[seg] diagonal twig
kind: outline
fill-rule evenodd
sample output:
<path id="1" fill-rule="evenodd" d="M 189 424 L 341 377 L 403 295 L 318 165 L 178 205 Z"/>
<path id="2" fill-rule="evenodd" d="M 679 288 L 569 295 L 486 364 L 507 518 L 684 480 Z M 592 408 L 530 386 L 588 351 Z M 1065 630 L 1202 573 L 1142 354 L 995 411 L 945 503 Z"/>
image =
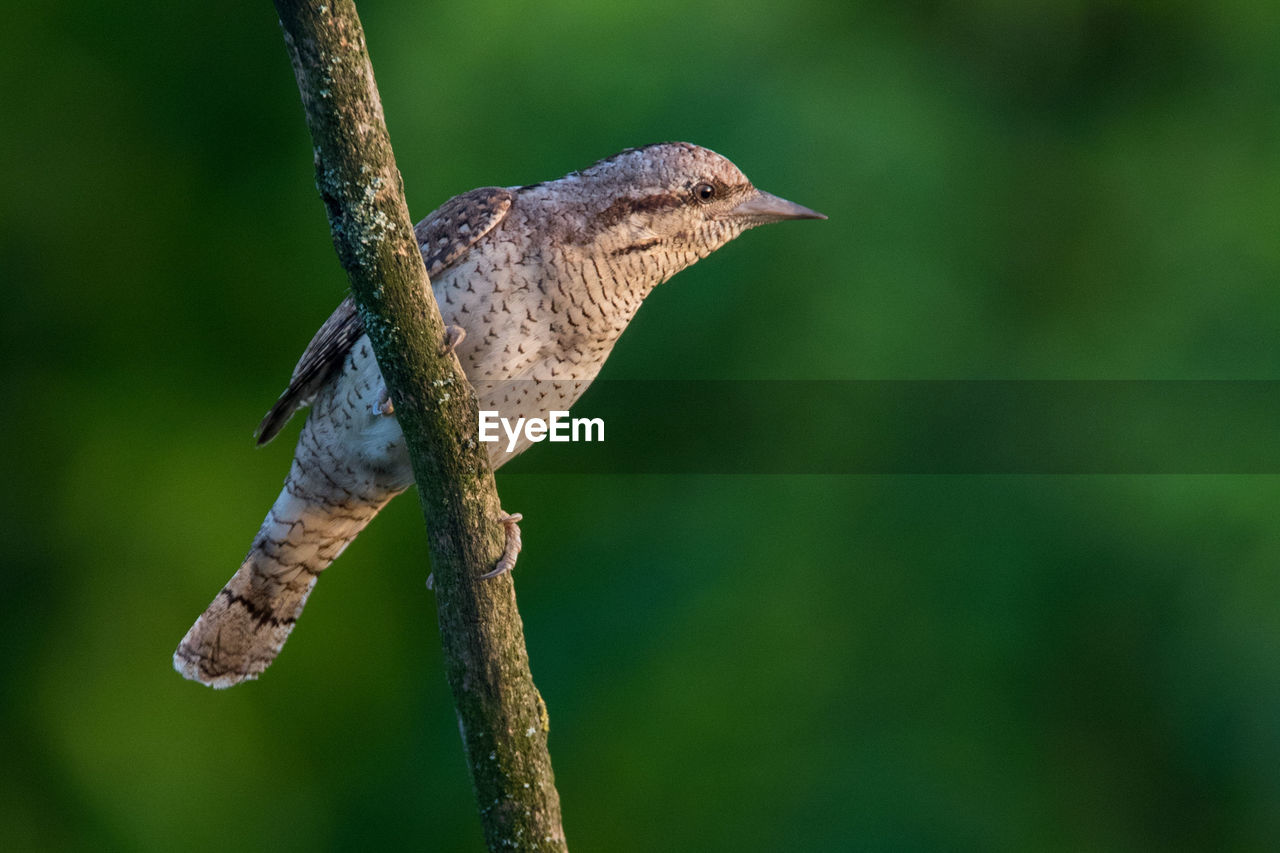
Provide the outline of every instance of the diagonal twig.
<path id="1" fill-rule="evenodd" d="M 566 850 L 547 744 L 547 712 L 530 674 L 522 627 L 510 575 L 479 580 L 501 558 L 504 539 L 498 497 L 487 456 L 477 439 L 477 399 L 452 353 L 440 354 L 445 331 L 414 236 L 359 19 L 352 0 L 275 0 L 313 141 L 318 188 L 326 206 L 334 242 L 395 405 L 395 414 L 404 432 L 427 525 L 444 656 L 487 843 L 491 850 Z"/>

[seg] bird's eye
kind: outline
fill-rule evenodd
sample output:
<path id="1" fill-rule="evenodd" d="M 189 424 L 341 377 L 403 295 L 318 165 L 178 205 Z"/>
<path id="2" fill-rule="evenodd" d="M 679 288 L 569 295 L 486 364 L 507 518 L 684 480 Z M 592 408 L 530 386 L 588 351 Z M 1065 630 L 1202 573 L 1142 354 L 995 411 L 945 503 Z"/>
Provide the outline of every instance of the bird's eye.
<path id="1" fill-rule="evenodd" d="M 700 202 L 705 203 L 709 202 L 714 199 L 717 193 L 716 187 L 710 183 L 704 182 L 695 186 L 693 190 L 694 197 Z"/>

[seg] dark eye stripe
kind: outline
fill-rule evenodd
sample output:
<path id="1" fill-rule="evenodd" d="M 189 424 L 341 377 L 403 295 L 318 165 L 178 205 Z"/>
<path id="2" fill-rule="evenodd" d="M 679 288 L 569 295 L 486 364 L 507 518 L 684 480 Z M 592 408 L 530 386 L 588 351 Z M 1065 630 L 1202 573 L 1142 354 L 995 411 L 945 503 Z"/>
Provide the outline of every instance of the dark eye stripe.
<path id="1" fill-rule="evenodd" d="M 655 212 L 668 208 L 678 207 L 683 203 L 680 196 L 664 193 L 636 198 L 625 197 L 616 200 L 600 213 L 599 218 L 601 225 L 606 226 L 618 223 L 634 213 Z"/>

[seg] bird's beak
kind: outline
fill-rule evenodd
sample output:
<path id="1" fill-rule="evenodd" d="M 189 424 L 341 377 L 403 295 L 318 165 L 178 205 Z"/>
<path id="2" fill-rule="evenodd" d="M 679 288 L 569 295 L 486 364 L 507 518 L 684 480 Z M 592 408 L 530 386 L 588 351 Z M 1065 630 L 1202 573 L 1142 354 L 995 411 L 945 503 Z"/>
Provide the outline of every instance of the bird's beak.
<path id="1" fill-rule="evenodd" d="M 753 194 L 727 212 L 727 217 L 745 219 L 754 224 L 759 224 L 792 219 L 817 219 L 826 220 L 826 216 L 811 209 L 757 189 Z"/>

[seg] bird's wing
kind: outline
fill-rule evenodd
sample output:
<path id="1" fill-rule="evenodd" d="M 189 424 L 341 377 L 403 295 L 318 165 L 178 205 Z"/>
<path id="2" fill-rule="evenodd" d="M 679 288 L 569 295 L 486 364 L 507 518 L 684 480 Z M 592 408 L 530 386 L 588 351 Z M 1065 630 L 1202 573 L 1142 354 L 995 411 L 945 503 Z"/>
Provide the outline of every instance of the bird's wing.
<path id="1" fill-rule="evenodd" d="M 510 208 L 514 195 L 509 189 L 488 186 L 455 197 L 427 216 L 415 228 L 415 234 L 429 277 L 434 278 L 458 261 L 471 247 L 500 223 Z M 288 386 L 259 425 L 256 435 L 259 446 L 274 438 L 298 409 L 309 404 L 314 395 L 342 365 L 350 349 L 365 333 L 362 320 L 352 299 L 348 296 L 316 333 L 295 368 Z"/>
<path id="2" fill-rule="evenodd" d="M 512 191 L 499 187 L 484 187 L 455 197 L 430 214 L 415 226 L 415 235 L 429 275 L 433 279 L 456 262 L 477 242 L 500 223 L 510 208 L 515 195 Z"/>

